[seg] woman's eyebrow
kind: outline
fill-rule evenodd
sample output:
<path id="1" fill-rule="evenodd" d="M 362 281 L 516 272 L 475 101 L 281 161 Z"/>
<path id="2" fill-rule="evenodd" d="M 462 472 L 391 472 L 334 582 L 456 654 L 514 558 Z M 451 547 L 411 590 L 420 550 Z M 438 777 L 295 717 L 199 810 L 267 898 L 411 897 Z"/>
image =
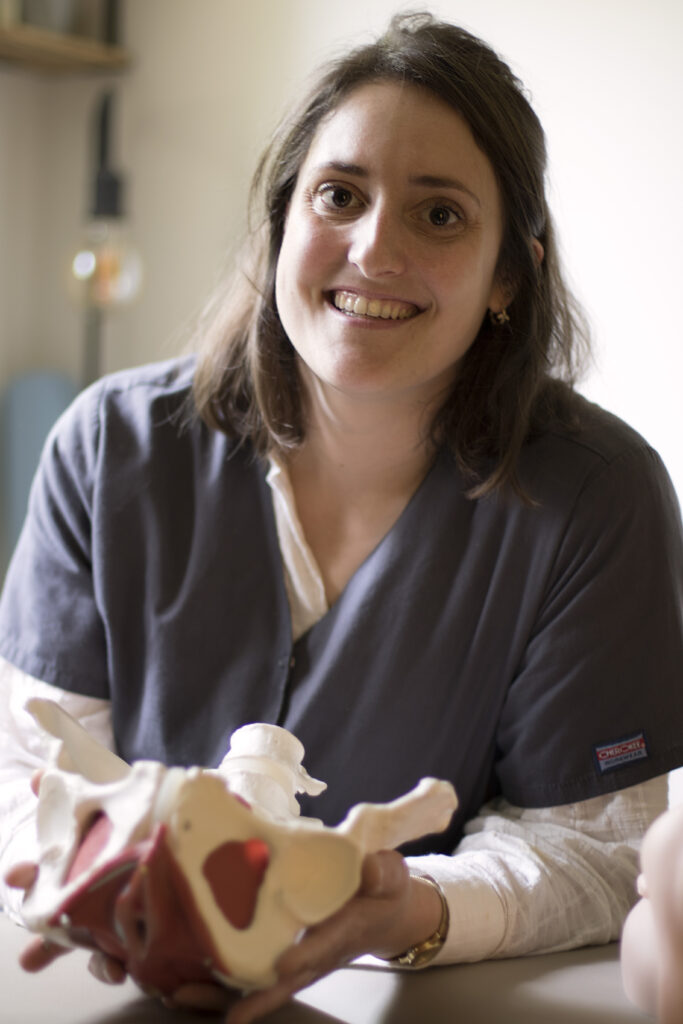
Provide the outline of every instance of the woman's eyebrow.
<path id="1" fill-rule="evenodd" d="M 409 178 L 409 184 L 431 188 L 456 190 L 464 193 L 473 199 L 477 205 L 481 207 L 481 201 L 475 193 L 459 179 L 451 177 L 427 174 L 420 174 Z M 313 168 L 317 172 L 330 171 L 364 178 L 368 178 L 368 170 L 361 165 L 342 161 L 327 161 Z"/>
<path id="2" fill-rule="evenodd" d="M 357 164 L 340 161 L 326 161 L 312 168 L 314 172 L 324 172 L 333 171 L 344 174 L 349 174 L 354 176 L 367 177 L 368 173 L 367 169 Z"/>
<path id="3" fill-rule="evenodd" d="M 409 178 L 410 183 L 431 188 L 456 190 L 463 192 L 473 199 L 481 207 L 481 201 L 475 193 L 459 179 L 425 174 Z"/>

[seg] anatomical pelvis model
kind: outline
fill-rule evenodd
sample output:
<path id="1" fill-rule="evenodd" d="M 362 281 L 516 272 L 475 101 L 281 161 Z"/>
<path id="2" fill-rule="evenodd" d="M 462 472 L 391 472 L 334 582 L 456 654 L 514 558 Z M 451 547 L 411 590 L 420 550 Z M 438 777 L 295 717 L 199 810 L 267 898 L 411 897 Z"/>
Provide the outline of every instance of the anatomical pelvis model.
<path id="1" fill-rule="evenodd" d="M 233 733 L 229 752 L 217 769 L 167 767 L 155 761 L 125 762 L 101 745 L 55 703 L 34 698 L 27 708 L 54 740 L 54 755 L 40 782 L 37 821 L 39 852 L 37 880 L 24 900 L 23 915 L 27 927 L 62 945 L 96 947 L 119 959 L 140 984 L 159 993 L 170 993 L 187 982 L 212 981 L 244 989 L 263 987 L 275 981 L 273 964 L 304 929 L 336 912 L 358 889 L 363 855 L 445 829 L 458 803 L 451 783 L 425 778 L 409 793 L 388 804 L 359 804 L 334 829 L 300 815 L 295 793 L 319 794 L 326 785 L 310 777 L 302 765 L 303 747 L 291 733 L 274 725 L 250 724 Z"/>

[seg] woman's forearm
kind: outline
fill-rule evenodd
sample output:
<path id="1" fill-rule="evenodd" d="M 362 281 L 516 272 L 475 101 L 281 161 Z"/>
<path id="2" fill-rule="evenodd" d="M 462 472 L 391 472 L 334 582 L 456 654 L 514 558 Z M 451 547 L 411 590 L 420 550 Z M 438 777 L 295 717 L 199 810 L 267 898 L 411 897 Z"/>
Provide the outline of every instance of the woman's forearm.
<path id="1" fill-rule="evenodd" d="M 540 809 L 521 809 L 500 800 L 486 806 L 467 827 L 467 834 L 453 856 L 433 855 L 409 859 L 410 870 L 425 871 L 437 879 L 448 899 L 451 921 L 447 939 L 435 963 L 459 962 L 554 951 L 618 939 L 625 918 L 636 897 L 635 882 L 638 872 L 638 849 L 648 827 L 667 805 L 667 777 L 663 776 L 632 788 L 572 805 Z"/>

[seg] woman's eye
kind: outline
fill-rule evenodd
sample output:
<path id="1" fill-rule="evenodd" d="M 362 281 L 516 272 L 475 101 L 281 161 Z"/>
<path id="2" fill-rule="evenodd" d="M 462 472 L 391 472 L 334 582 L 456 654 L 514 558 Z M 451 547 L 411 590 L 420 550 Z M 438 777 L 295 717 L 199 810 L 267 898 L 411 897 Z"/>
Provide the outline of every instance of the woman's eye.
<path id="1" fill-rule="evenodd" d="M 451 227 L 457 225 L 462 221 L 462 217 L 460 213 L 449 206 L 441 205 L 436 205 L 426 209 L 423 214 L 430 224 L 436 227 Z"/>
<path id="2" fill-rule="evenodd" d="M 326 185 L 318 189 L 315 198 L 323 209 L 332 211 L 339 210 L 345 210 L 358 205 L 358 199 L 351 190 L 343 186 L 337 185 Z"/>

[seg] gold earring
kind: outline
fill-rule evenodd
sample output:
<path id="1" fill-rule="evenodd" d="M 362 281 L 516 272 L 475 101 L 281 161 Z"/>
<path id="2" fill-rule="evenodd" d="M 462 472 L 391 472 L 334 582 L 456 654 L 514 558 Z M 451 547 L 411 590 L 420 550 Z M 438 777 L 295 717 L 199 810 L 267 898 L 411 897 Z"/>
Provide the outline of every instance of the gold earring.
<path id="1" fill-rule="evenodd" d="M 489 310 L 489 316 L 492 323 L 496 326 L 503 326 L 510 322 L 510 318 L 505 307 L 503 309 L 499 311 Z"/>

